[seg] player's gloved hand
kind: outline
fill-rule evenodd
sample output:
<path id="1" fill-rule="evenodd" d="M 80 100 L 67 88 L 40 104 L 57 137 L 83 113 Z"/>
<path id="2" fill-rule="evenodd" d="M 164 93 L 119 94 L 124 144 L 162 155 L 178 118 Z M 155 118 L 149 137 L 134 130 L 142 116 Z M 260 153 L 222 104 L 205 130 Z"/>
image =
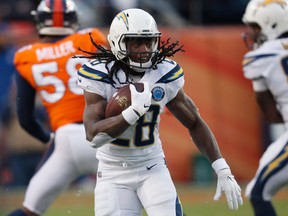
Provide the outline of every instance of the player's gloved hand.
<path id="1" fill-rule="evenodd" d="M 138 92 L 135 87 L 134 85 L 130 84 L 131 100 L 131 104 L 128 108 L 121 112 L 124 118 L 128 123 L 132 125 L 135 124 L 136 121 L 147 112 L 151 104 L 151 99 L 152 95 L 150 89 L 149 90 L 149 85 L 147 82 L 143 82 L 144 86 L 144 88 L 143 92 Z"/>
<path id="2" fill-rule="evenodd" d="M 222 192 L 224 192 L 230 209 L 235 210 L 237 210 L 239 205 L 243 205 L 243 201 L 241 195 L 241 189 L 240 187 L 234 178 L 228 165 L 225 160 L 226 159 L 220 158 L 212 163 L 213 168 L 217 174 L 218 178 L 217 183 L 217 187 L 216 192 L 214 198 L 214 200 L 219 200 L 222 194 Z"/>
<path id="3" fill-rule="evenodd" d="M 149 86 L 147 82 L 144 82 L 144 88 L 143 92 L 138 92 L 136 89 L 134 85 L 130 84 L 131 100 L 131 105 L 133 109 L 134 110 L 141 116 L 145 114 L 149 108 L 151 104 L 151 99 L 152 95 L 149 89 Z"/>

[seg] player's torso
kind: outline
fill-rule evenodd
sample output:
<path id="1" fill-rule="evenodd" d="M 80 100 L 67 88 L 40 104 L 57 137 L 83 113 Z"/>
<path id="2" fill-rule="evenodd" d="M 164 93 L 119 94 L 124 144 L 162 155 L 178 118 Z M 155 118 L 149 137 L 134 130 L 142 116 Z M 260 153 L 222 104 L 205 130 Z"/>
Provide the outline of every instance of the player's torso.
<path id="1" fill-rule="evenodd" d="M 37 43 L 33 45 L 27 46 L 21 49 L 16 53 L 14 61 L 17 70 L 29 83 L 37 92 L 41 98 L 44 106 L 46 107 L 50 120 L 53 131 L 54 130 L 63 125 L 74 122 L 81 122 L 84 108 L 83 90 L 77 86 L 77 69 L 88 60 L 85 58 L 72 58 L 76 55 L 83 55 L 83 53 L 76 48 L 80 47 L 84 50 L 95 52 L 96 48 L 91 44 L 89 37 L 88 32 L 84 31 L 80 32 L 69 36 L 51 43 Z"/>
<path id="2" fill-rule="evenodd" d="M 244 67 L 244 73 L 247 78 L 252 80 L 260 77 L 264 77 L 267 85 L 269 89 L 273 95 L 275 100 L 279 107 L 280 112 L 284 115 L 284 119 L 288 120 L 288 39 L 283 39 L 281 40 L 271 41 L 265 44 L 259 50 L 253 51 L 247 54 L 246 57 L 247 60 L 251 59 L 252 61 L 245 66 Z"/>
<path id="3" fill-rule="evenodd" d="M 166 105 L 177 93 L 184 83 L 183 70 L 177 63 L 168 60 L 158 65 L 158 69 L 145 72 L 144 76 L 136 82 L 148 82 L 152 93 L 152 98 L 151 105 L 147 113 L 140 118 L 135 125 L 130 126 L 117 140 L 113 141 L 113 144 L 105 145 L 99 149 L 99 154 L 105 155 L 111 157 L 111 155 L 129 158 L 129 160 L 138 159 L 142 156 L 143 158 L 159 156 L 162 152 L 161 142 L 159 136 L 160 113 L 162 113 Z M 119 88 L 124 85 L 119 83 L 125 83 L 126 77 L 123 71 L 121 70 L 117 72 L 117 78 L 113 76 L 113 83 L 108 83 L 96 81 L 91 82 L 91 85 L 95 85 L 95 93 L 97 93 L 108 100 L 115 92 Z M 101 71 L 105 71 L 103 64 L 97 66 L 97 61 L 95 61 L 95 65 L 93 68 L 93 60 L 90 64 L 94 70 L 94 72 L 100 76 L 105 76 L 105 72 L 101 75 Z M 98 91 L 97 89 L 97 85 L 102 86 Z M 131 76 L 129 81 L 133 82 Z M 101 88 L 106 90 L 101 92 Z M 81 73 L 80 69 L 79 73 Z"/>

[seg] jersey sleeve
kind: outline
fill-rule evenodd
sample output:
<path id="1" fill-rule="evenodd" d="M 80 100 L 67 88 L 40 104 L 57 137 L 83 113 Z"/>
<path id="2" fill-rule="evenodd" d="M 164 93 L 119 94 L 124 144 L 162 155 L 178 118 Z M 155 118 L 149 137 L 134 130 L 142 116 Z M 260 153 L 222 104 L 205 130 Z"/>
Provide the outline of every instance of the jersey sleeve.
<path id="1" fill-rule="evenodd" d="M 107 46 L 107 41 L 103 33 L 99 30 L 95 28 L 85 28 L 87 29 L 80 30 L 77 35 L 74 36 L 78 38 L 75 40 L 79 47 L 80 48 L 83 50 L 91 51 L 91 47 L 93 47 L 92 50 L 95 49 L 96 51 L 96 48 L 92 41 L 99 45 L 103 46 Z"/>
<path id="2" fill-rule="evenodd" d="M 36 61 L 33 59 L 35 58 L 33 52 L 33 46 L 29 45 L 19 49 L 16 53 L 15 51 L 14 60 L 14 65 L 16 70 L 20 75 L 22 77 L 34 88 L 36 88 L 35 80 L 34 79 L 32 75 L 31 66 L 30 62 Z"/>
<path id="3" fill-rule="evenodd" d="M 253 80 L 252 82 L 253 90 L 256 92 L 260 92 L 268 90 L 268 86 L 265 79 L 263 78 L 259 78 L 261 79 Z"/>
<path id="4" fill-rule="evenodd" d="M 184 76 L 182 76 L 180 77 L 176 80 L 171 83 L 171 85 L 168 85 L 168 89 L 167 87 L 168 93 L 169 101 L 173 99 L 177 94 L 179 91 L 184 85 Z"/>
<path id="5" fill-rule="evenodd" d="M 273 64 L 271 64 L 271 59 L 273 62 L 274 56 L 277 54 L 257 54 L 249 53 L 245 55 L 242 63 L 244 75 L 244 77 L 250 80 L 254 80 L 258 79 L 262 77 L 266 77 L 271 71 L 271 69 L 273 66 Z"/>
<path id="6" fill-rule="evenodd" d="M 97 43 L 98 44 L 106 46 L 107 45 L 107 41 L 106 38 L 103 33 L 99 30 L 95 28 L 92 28 L 91 33 L 91 35 L 93 39 L 93 41 Z"/>
<path id="7" fill-rule="evenodd" d="M 175 62 L 171 60 L 170 62 L 165 64 L 161 69 L 163 71 L 169 71 L 163 75 L 156 83 L 161 83 L 165 84 L 166 88 L 166 93 L 168 98 L 168 102 L 174 98 L 177 94 L 180 89 L 184 86 L 184 71 L 182 67 L 178 64 Z M 171 67 L 171 62 L 173 65 L 173 67 Z M 165 68 L 166 64 L 167 66 L 167 68 Z"/>
<path id="8" fill-rule="evenodd" d="M 89 63 L 82 65 L 82 66 L 78 71 L 78 86 L 82 88 L 84 90 L 90 92 L 95 93 L 101 96 L 106 99 L 107 99 L 106 89 L 105 87 L 106 85 L 111 83 L 111 82 L 108 78 L 107 73 L 104 72 L 100 70 L 102 68 L 97 69 L 90 67 L 89 66 L 90 63 Z"/>
<path id="9" fill-rule="evenodd" d="M 40 122 L 35 118 L 34 113 L 34 107 L 35 103 L 36 91 L 31 86 L 23 77 L 18 74 L 16 74 L 17 94 L 16 106 L 19 123 L 24 130 L 37 139 L 44 143 L 48 142 L 50 138 L 50 132 L 46 130 Z"/>

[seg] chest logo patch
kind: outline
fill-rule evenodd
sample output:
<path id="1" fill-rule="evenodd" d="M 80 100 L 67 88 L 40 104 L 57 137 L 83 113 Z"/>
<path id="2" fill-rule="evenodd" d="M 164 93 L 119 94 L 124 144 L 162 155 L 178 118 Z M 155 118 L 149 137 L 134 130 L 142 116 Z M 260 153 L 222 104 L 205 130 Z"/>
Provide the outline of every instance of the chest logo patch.
<path id="1" fill-rule="evenodd" d="M 163 88 L 158 86 L 157 86 L 153 88 L 152 91 L 152 97 L 154 101 L 160 101 L 164 98 L 165 94 L 165 92 Z"/>

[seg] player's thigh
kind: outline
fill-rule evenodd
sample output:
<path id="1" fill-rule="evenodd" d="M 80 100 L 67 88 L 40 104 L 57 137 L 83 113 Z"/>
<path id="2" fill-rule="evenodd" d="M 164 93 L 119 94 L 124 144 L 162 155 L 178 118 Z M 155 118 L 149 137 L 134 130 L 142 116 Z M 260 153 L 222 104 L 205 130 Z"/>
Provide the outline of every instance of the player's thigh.
<path id="1" fill-rule="evenodd" d="M 263 155 L 260 160 L 259 166 L 256 174 L 252 181 L 247 185 L 245 193 L 246 197 L 251 197 L 255 199 L 259 199 L 270 200 L 275 193 L 284 185 L 288 183 L 288 177 L 287 173 L 288 167 L 287 152 L 288 144 L 288 132 L 286 132 L 278 139 L 268 147 Z"/>
<path id="2" fill-rule="evenodd" d="M 182 212 L 182 208 L 179 202 L 174 184 L 172 180 L 169 172 L 165 164 L 159 164 L 158 162 L 157 166 L 153 167 L 152 169 L 147 171 L 147 175 L 141 186 L 138 190 L 138 195 L 141 201 L 144 208 L 149 216 L 174 216 L 183 215 L 175 212 Z"/>
<path id="3" fill-rule="evenodd" d="M 263 193 L 264 200 L 271 200 L 274 195 L 282 188 L 287 185 L 288 185 L 288 163 L 286 163 L 286 166 L 285 166 L 274 175 L 270 178 L 268 180 L 265 186 Z"/>
<path id="4" fill-rule="evenodd" d="M 129 173 L 123 171 L 122 173 L 116 170 L 110 169 L 105 169 L 100 165 L 99 167 L 96 187 L 94 192 L 95 198 L 95 216 L 105 215 L 114 216 L 141 216 L 142 206 L 137 196 L 136 191 L 136 185 L 132 183 L 131 178 L 129 178 Z"/>
<path id="5" fill-rule="evenodd" d="M 72 171 L 74 169 L 72 164 L 66 163 L 66 160 L 61 159 L 61 155 L 56 152 L 53 152 L 49 159 L 48 159 L 32 178 L 30 181 L 25 195 L 24 206 L 33 211 L 39 214 L 43 214 L 47 210 L 51 204 L 62 191 L 67 188 L 70 183 L 75 179 L 78 174 Z"/>
<path id="6" fill-rule="evenodd" d="M 58 129 L 56 136 L 58 144 L 59 152 L 63 153 L 63 157 L 64 157 L 74 163 L 75 167 L 80 174 L 96 173 L 97 168 L 98 164 L 98 160 L 96 158 L 96 149 L 91 147 L 86 139 L 85 130 L 83 124 L 69 124 Z"/>

